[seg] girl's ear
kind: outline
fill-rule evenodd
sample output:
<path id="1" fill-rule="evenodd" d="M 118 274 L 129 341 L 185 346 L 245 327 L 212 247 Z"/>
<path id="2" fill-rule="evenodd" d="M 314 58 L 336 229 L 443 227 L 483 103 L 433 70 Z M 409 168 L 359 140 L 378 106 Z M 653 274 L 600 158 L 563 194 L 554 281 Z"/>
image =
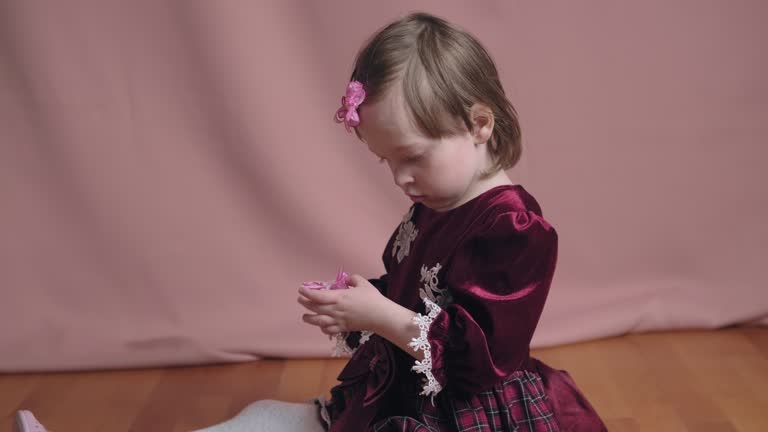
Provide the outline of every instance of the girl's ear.
<path id="1" fill-rule="evenodd" d="M 475 144 L 484 144 L 488 142 L 492 136 L 494 125 L 494 116 L 492 110 L 486 105 L 479 103 L 475 103 L 470 109 L 469 116 L 473 126 L 472 134 Z"/>

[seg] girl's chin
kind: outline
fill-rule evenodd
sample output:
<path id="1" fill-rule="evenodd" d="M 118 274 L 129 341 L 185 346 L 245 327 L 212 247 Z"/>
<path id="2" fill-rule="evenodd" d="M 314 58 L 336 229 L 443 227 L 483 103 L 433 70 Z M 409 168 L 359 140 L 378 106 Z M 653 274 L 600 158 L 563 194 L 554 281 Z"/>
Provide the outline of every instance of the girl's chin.
<path id="1" fill-rule="evenodd" d="M 434 211 L 439 212 L 447 211 L 452 209 L 456 207 L 454 206 L 448 205 L 444 202 L 430 201 L 425 200 L 420 202 L 427 207 Z"/>

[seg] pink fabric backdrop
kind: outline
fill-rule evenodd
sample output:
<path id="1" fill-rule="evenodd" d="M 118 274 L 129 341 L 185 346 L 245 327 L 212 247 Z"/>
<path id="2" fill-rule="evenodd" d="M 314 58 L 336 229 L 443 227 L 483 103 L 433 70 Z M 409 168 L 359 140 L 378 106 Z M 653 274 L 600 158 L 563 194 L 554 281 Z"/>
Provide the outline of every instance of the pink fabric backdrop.
<path id="1" fill-rule="evenodd" d="M 540 201 L 545 215 L 560 233 L 560 259 L 549 302 L 533 342 L 545 346 L 626 333 L 671 328 L 711 328 L 768 318 L 766 263 L 768 252 L 768 204 L 765 194 L 768 123 L 767 3 L 760 1 L 707 2 L 654 0 L 620 5 L 604 1 L 551 4 L 539 2 L 312 2 L 192 1 L 134 2 L 10 0 L 0 4 L 0 371 L 108 368 L 252 360 L 264 356 L 328 356 L 331 343 L 301 321 L 295 290 L 302 280 L 332 277 L 338 265 L 370 277 L 380 275 L 382 247 L 409 204 L 364 146 L 331 121 L 350 72 L 353 55 L 372 30 L 409 11 L 424 10 L 439 14 L 474 32 L 495 56 L 508 92 L 521 115 L 525 145 L 523 161 L 510 174 Z"/>

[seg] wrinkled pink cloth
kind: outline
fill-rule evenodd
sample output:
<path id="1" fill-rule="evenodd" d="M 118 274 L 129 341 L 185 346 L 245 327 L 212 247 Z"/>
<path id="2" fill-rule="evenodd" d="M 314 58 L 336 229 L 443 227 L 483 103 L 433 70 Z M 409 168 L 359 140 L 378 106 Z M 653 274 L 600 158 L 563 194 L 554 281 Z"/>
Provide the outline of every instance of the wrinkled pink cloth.
<path id="1" fill-rule="evenodd" d="M 337 273 L 335 280 L 329 281 L 314 281 L 306 282 L 302 283 L 302 286 L 309 289 L 324 289 L 328 290 L 343 289 L 347 289 L 348 287 L 346 282 L 349 275 L 340 268 Z"/>

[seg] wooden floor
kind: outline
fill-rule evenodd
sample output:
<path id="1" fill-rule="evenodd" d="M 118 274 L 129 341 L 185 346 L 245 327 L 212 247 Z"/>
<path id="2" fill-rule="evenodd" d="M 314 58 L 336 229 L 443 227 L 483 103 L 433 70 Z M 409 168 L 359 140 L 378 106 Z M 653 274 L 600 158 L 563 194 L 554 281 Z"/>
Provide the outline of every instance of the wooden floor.
<path id="1" fill-rule="evenodd" d="M 535 351 L 533 355 L 555 367 L 568 370 L 606 422 L 610 431 L 768 432 L 768 328 L 745 327 L 715 331 L 658 333 L 626 336 Z M 121 431 L 153 432 L 186 431 L 223 421 L 254 400 L 266 398 L 294 401 L 306 401 L 319 394 L 327 394 L 343 364 L 343 360 L 319 359 L 315 360 L 272 360 L 233 365 L 104 372 L 0 375 L 0 432 L 11 431 L 12 414 L 18 409 L 31 409 L 50 428 L 57 432 Z"/>

